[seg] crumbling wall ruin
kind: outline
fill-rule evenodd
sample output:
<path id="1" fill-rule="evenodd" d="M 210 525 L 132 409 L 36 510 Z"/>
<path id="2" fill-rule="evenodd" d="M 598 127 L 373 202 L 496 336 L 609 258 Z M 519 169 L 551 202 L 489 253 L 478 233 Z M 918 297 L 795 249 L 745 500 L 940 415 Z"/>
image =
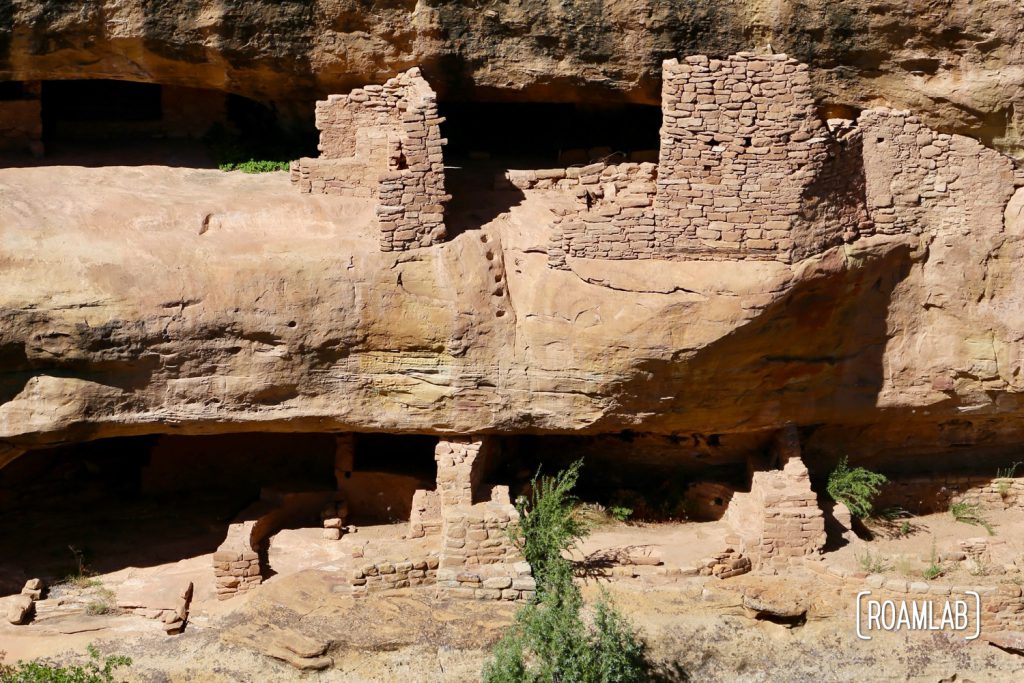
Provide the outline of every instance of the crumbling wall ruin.
<path id="1" fill-rule="evenodd" d="M 344 95 L 333 95 L 316 105 L 316 124 L 320 132 L 320 157 L 298 159 L 291 167 L 291 180 L 302 192 L 376 198 L 382 251 L 397 251 L 439 243 L 445 238 L 444 205 L 450 198 L 445 192 L 442 148 L 446 141 L 441 136 L 435 94 L 416 67 L 380 85 L 369 85 Z"/>
<path id="2" fill-rule="evenodd" d="M 781 431 L 776 438 L 774 459 L 779 468 L 753 472 L 750 492 L 739 492 L 734 495 L 724 517 L 734 533 L 726 541 L 742 547 L 744 552 L 756 564 L 787 565 L 792 559 L 819 553 L 824 546 L 826 538 L 824 516 L 811 485 L 809 473 L 801 458 L 798 437 L 795 429 L 790 428 Z"/>
<path id="3" fill-rule="evenodd" d="M 535 586 L 531 570 L 509 538 L 508 528 L 518 520 L 518 514 L 510 501 L 507 486 L 488 487 L 486 482 L 489 469 L 496 460 L 497 443 L 493 438 L 453 437 L 439 440 L 435 449 L 437 472 L 436 490 L 419 489 L 413 496 L 408 538 L 429 540 L 430 554 L 397 561 L 368 558 L 354 573 L 352 584 L 355 595 L 402 587 L 436 584 L 440 593 L 459 597 L 512 600 L 528 598 L 534 594 Z"/>
<path id="4" fill-rule="evenodd" d="M 876 232 L 883 234 L 920 233 L 927 227 L 948 226 L 958 234 L 978 233 L 991 221 L 1001 225 L 1004 210 L 1016 186 L 1013 160 L 970 138 L 936 132 L 908 112 L 878 108 L 863 112 L 857 122 L 863 133 L 866 198 Z"/>
<path id="5" fill-rule="evenodd" d="M 1024 477 L 998 477 L 961 473 L 948 473 L 929 476 L 900 477 L 891 479 L 882 489 L 874 502 L 876 509 L 899 508 L 915 514 L 928 514 L 947 511 L 954 503 L 967 503 L 985 510 L 1024 509 Z"/>

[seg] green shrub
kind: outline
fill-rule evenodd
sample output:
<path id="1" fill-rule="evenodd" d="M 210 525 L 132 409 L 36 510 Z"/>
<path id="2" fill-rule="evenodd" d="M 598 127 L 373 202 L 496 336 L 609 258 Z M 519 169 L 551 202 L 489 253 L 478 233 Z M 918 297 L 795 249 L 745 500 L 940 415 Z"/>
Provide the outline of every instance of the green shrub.
<path id="1" fill-rule="evenodd" d="M 287 171 L 290 167 L 290 161 L 284 161 L 258 160 L 251 159 L 247 161 L 235 163 L 223 163 L 218 165 L 219 169 L 226 172 L 235 170 L 250 174 L 254 174 L 279 171 Z"/>
<path id="2" fill-rule="evenodd" d="M 90 660 L 83 666 L 63 666 L 40 660 L 25 662 L 19 662 L 15 665 L 0 664 L 0 683 L 115 683 L 114 670 L 132 665 L 132 659 L 124 656 L 109 656 L 101 659 L 100 653 L 92 644 L 87 649 Z"/>
<path id="3" fill-rule="evenodd" d="M 546 576 L 552 564 L 567 562 L 562 556 L 563 551 L 572 550 L 577 542 L 589 533 L 589 525 L 575 509 L 578 501 L 571 493 L 577 482 L 582 464 L 581 459 L 553 477 L 541 477 L 539 473 L 532 479 L 530 496 L 520 496 L 515 503 L 520 516 L 519 524 L 510 527 L 513 543 L 531 566 L 539 587 L 542 591 Z"/>
<path id="4" fill-rule="evenodd" d="M 513 539 L 532 565 L 538 584 L 537 599 L 519 610 L 513 625 L 495 647 L 492 660 L 485 665 L 482 678 L 487 683 L 637 683 L 651 680 L 651 670 L 646 655 L 646 645 L 628 621 L 618 612 L 605 592 L 596 602 L 592 619 L 586 620 L 582 616 L 583 600 L 579 587 L 573 582 L 572 563 L 562 555 L 588 532 L 574 510 L 576 500 L 570 493 L 578 478 L 581 461 L 553 477 L 534 477 L 531 498 L 519 497 L 516 505 L 521 515 L 520 530 L 513 533 Z"/>
<path id="5" fill-rule="evenodd" d="M 884 475 L 859 467 L 852 469 L 848 467 L 848 460 L 844 457 L 829 476 L 827 487 L 828 494 L 836 501 L 844 503 L 850 510 L 852 514 L 860 518 L 868 517 L 871 513 L 873 508 L 873 501 L 880 489 L 888 480 Z"/>
<path id="6" fill-rule="evenodd" d="M 243 135 L 230 131 L 220 123 L 213 125 L 201 139 L 221 171 L 232 171 L 236 170 L 251 174 L 285 170 L 289 170 L 290 160 L 305 156 L 310 151 L 307 144 L 296 136 L 276 127 L 257 137 Z"/>
<path id="7" fill-rule="evenodd" d="M 924 579 L 932 580 L 941 576 L 945 573 L 944 567 L 939 563 L 936 548 L 936 542 L 933 536 L 929 565 L 923 572 Z"/>
<path id="8" fill-rule="evenodd" d="M 609 511 L 612 517 L 621 522 L 625 522 L 632 516 L 633 512 L 631 508 L 623 506 L 613 506 Z"/>
<path id="9" fill-rule="evenodd" d="M 965 502 L 957 502 L 950 505 L 950 512 L 956 521 L 974 526 L 980 526 L 986 529 L 989 535 L 995 535 L 993 527 L 983 515 L 978 505 Z"/>
<path id="10" fill-rule="evenodd" d="M 1001 497 L 1006 498 L 1008 495 L 1012 484 L 1012 480 L 1015 476 L 1017 468 L 1023 463 L 1014 461 L 1010 467 L 997 469 L 997 491 Z"/>

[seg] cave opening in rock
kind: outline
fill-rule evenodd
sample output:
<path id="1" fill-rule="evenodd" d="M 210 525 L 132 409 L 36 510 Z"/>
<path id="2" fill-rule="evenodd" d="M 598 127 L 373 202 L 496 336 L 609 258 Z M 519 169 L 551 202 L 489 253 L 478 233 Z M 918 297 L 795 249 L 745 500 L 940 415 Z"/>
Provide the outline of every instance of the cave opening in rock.
<path id="1" fill-rule="evenodd" d="M 107 573 L 131 567 L 145 567 L 182 562 L 198 562 L 204 572 L 209 562 L 195 559 L 217 550 L 234 518 L 254 503 L 280 492 L 322 492 L 329 497 L 336 492 L 334 469 L 336 438 L 330 434 L 243 433 L 201 436 L 162 435 L 117 437 L 28 451 L 0 470 L 0 512 L 3 516 L 4 533 L 0 534 L 0 594 L 15 591 L 29 576 L 40 576 L 50 582 L 83 572 Z M 319 507 L 295 520 L 302 526 L 319 527 Z"/>
<path id="2" fill-rule="evenodd" d="M 391 524 L 409 520 L 414 493 L 419 489 L 435 490 L 437 470 L 434 454 L 437 437 L 426 435 L 400 435 L 381 433 L 356 434 L 354 441 L 353 469 L 339 468 L 338 486 L 342 496 L 348 503 L 351 521 L 358 524 Z"/>
<path id="3" fill-rule="evenodd" d="M 523 102 L 440 102 L 438 111 L 445 119 L 442 130 L 448 141 L 446 153 L 454 161 L 489 159 L 508 168 L 541 168 L 573 165 L 608 158 L 612 161 L 638 160 L 657 161 L 661 120 L 661 107 L 636 104 L 600 104 Z"/>
<path id="4" fill-rule="evenodd" d="M 28 151 L 48 164 L 59 163 L 87 166 L 131 165 L 149 164 L 207 168 L 226 163 L 238 163 L 252 159 L 259 161 L 286 161 L 316 152 L 316 135 L 308 116 L 279 110 L 274 103 L 261 102 L 221 90 L 112 79 L 73 79 L 0 83 L 0 114 L 8 123 L 0 137 L 0 150 L 13 154 L 12 163 Z"/>
<path id="5" fill-rule="evenodd" d="M 634 433 L 627 431 L 613 434 L 588 435 L 526 436 L 516 438 L 513 450 L 517 455 L 519 489 L 535 471 L 551 474 L 582 458 L 583 464 L 577 494 L 584 503 L 596 504 L 608 510 L 615 508 L 630 510 L 630 519 L 646 521 L 688 520 L 699 521 L 720 519 L 725 513 L 733 493 L 750 488 L 748 462 L 751 454 L 762 453 L 767 447 L 767 434 L 710 435 L 697 434 L 671 435 Z"/>

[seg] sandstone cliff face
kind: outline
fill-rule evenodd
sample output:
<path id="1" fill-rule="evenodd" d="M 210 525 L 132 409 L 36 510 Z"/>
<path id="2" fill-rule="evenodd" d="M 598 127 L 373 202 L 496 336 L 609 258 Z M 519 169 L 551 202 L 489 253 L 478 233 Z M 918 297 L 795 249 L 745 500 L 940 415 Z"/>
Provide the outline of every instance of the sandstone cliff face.
<path id="1" fill-rule="evenodd" d="M 89 0 L 75 4 L 12 0 L 0 4 L 0 79 L 115 78 L 219 89 L 274 103 L 283 111 L 310 115 L 313 100 L 369 82 L 378 82 L 418 64 L 445 100 L 496 99 L 531 101 L 616 101 L 657 103 L 662 58 L 697 53 L 724 56 L 743 49 L 783 51 L 811 65 L 816 100 L 831 111 L 882 104 L 918 111 L 933 128 L 972 135 L 1018 158 L 1024 151 L 1024 43 L 1020 31 L 1024 10 L 1015 0 L 945 0 L 941 2 L 874 0 L 672 0 L 614 0 L 562 3 L 521 0 L 514 2 L 356 2 L 349 0 L 222 2 L 199 0 L 166 4 L 141 0 Z"/>

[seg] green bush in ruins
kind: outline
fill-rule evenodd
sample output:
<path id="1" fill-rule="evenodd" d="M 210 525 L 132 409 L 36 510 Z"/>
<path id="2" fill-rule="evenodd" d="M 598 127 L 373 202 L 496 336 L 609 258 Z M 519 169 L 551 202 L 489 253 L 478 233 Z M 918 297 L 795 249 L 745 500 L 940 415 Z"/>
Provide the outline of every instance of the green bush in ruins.
<path id="1" fill-rule="evenodd" d="M 880 489 L 888 480 L 884 475 L 859 467 L 850 469 L 848 465 L 848 459 L 843 457 L 829 476 L 827 487 L 828 494 L 836 501 L 844 503 L 850 510 L 852 514 L 860 518 L 868 517 L 871 513 L 873 508 L 873 501 Z"/>
<path id="2" fill-rule="evenodd" d="M 123 656 L 110 656 L 101 659 L 99 651 L 90 644 L 87 649 L 90 658 L 85 666 L 62 666 L 38 660 L 10 665 L 0 664 L 0 683 L 115 683 L 114 672 L 118 668 L 130 666 L 133 662 L 130 658 Z"/>
<path id="3" fill-rule="evenodd" d="M 516 500 L 521 519 L 518 530 L 513 531 L 513 539 L 531 564 L 538 584 L 537 599 L 520 610 L 512 627 L 495 647 L 493 659 L 484 667 L 484 683 L 636 683 L 651 680 L 651 670 L 646 655 L 646 645 L 629 622 L 615 608 L 605 592 L 595 604 L 592 619 L 583 619 L 583 596 L 573 580 L 572 563 L 562 555 L 588 532 L 575 511 L 576 501 L 571 492 L 578 478 L 581 461 L 553 477 L 534 477 L 531 497 Z"/>
<path id="4" fill-rule="evenodd" d="M 286 161 L 279 161 L 257 160 L 250 159 L 250 160 L 237 163 L 224 163 L 219 165 L 219 169 L 223 171 L 231 171 L 236 170 L 244 173 L 253 174 L 278 171 L 287 171 L 290 167 L 290 162 Z"/>

